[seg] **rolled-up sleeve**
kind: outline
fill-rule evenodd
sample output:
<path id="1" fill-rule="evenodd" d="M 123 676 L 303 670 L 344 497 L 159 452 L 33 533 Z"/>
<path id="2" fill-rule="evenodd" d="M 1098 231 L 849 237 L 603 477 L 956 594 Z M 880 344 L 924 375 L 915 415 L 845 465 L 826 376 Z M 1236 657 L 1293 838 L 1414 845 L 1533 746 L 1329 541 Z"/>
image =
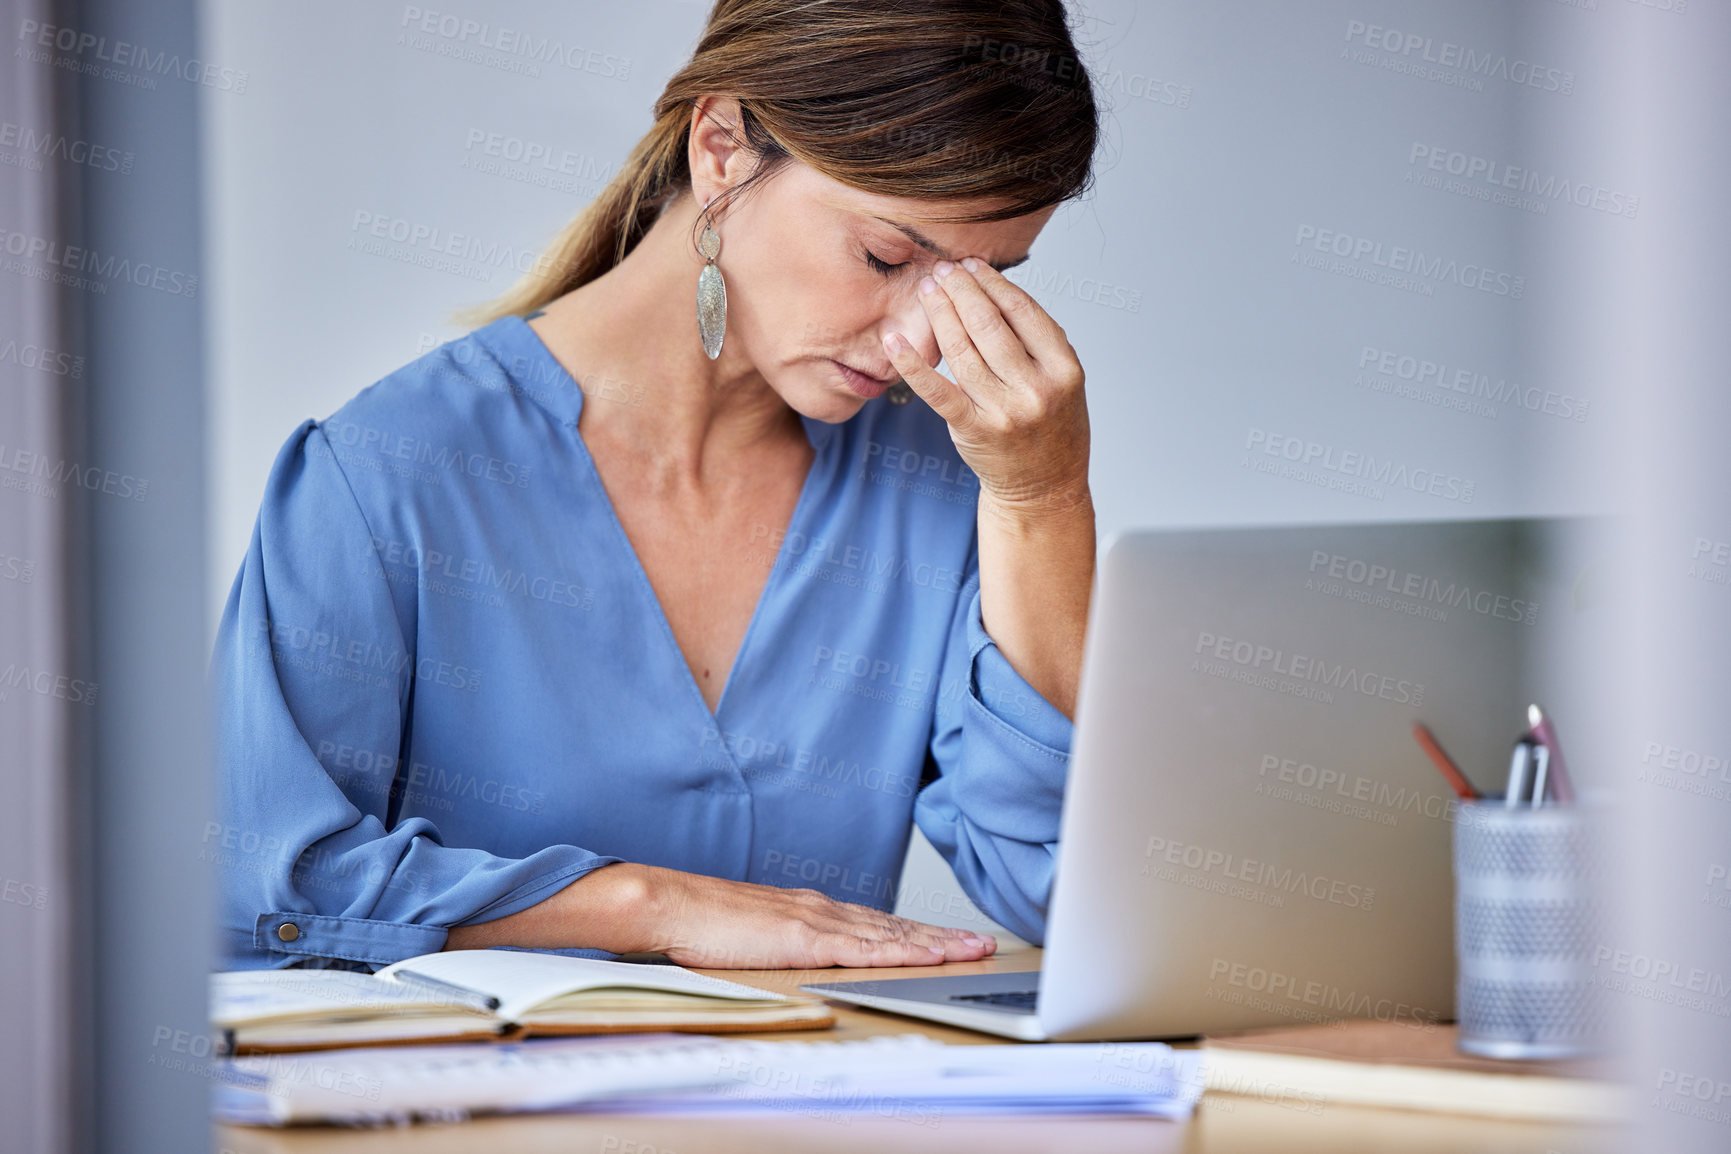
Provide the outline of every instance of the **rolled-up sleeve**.
<path id="1" fill-rule="evenodd" d="M 415 591 L 409 587 L 400 605 L 373 553 L 375 537 L 330 444 L 311 420 L 292 435 L 274 463 L 246 558 L 227 599 L 209 673 L 222 814 L 205 826 L 204 856 L 220 870 L 226 964 L 233 968 L 387 963 L 443 948 L 450 926 L 498 918 L 535 904 L 598 866 L 621 860 L 569 845 L 553 845 L 521 859 L 443 844 L 435 824 L 420 816 L 392 823 L 392 768 L 407 758 L 405 727 L 416 686 Z M 362 751 L 384 771 L 365 781 L 332 776 L 320 751 Z"/>
<path id="2" fill-rule="evenodd" d="M 945 652 L 930 752 L 939 776 L 920 792 L 915 809 L 915 822 L 949 864 L 962 887 L 984 912 L 1031 943 L 1043 942 L 1073 729 L 1072 721 L 1028 685 L 999 650 L 982 623 L 978 563 L 971 563 L 960 593 Z"/>

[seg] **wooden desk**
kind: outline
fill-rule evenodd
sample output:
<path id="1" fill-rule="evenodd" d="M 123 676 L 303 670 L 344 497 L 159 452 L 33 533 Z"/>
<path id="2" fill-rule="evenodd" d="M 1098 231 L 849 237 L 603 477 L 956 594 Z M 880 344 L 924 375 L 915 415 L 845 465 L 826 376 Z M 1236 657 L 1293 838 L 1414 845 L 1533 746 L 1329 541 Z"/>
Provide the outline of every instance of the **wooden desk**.
<path id="1" fill-rule="evenodd" d="M 222 1154 L 648 1154 L 743 1154 L 906 1151 L 948 1154 L 979 1150 L 1016 1154 L 1119 1154 L 1346 1154 L 1397 1151 L 1407 1154 L 1604 1154 L 1620 1148 L 1619 1135 L 1609 1130 L 1328 1105 L 1313 1113 L 1260 1101 L 1210 1093 L 1187 1123 L 1124 1118 L 1001 1118 L 931 1115 L 905 1118 L 788 1116 L 755 1118 L 546 1115 L 487 1118 L 458 1125 L 427 1125 L 376 1131 L 315 1127 L 284 1129 L 218 1126 L 213 1149 Z M 1005 952 L 983 962 L 892 970 L 708 971 L 718 976 L 772 990 L 793 991 L 800 983 L 930 976 L 936 973 L 1020 972 L 1039 968 L 1040 950 L 1024 948 Z M 947 1043 L 1002 1043 L 992 1036 L 837 1004 L 834 1030 L 751 1035 L 760 1039 L 847 1040 L 888 1034 L 919 1033 Z"/>

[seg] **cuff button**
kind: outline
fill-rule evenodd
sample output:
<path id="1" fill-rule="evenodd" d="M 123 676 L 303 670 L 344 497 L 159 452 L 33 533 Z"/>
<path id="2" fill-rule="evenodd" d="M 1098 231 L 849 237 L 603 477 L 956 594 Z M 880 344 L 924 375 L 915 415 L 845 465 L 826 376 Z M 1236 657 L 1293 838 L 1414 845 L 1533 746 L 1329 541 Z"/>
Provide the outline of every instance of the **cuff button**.
<path id="1" fill-rule="evenodd" d="M 292 942 L 298 939 L 300 932 L 298 926 L 291 922 L 284 922 L 277 929 L 277 936 L 284 942 Z"/>

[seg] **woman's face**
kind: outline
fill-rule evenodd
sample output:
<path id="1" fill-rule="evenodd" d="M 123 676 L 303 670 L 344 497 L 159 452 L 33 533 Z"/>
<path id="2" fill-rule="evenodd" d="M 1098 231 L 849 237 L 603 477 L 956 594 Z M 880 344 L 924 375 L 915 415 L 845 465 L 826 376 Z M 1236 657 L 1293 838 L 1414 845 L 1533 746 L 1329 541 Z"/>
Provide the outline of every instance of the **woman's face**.
<path id="1" fill-rule="evenodd" d="M 717 262 L 727 287 L 727 323 L 722 356 L 753 367 L 789 406 L 803 415 L 827 422 L 844 421 L 899 378 L 881 344 L 884 334 L 899 331 L 931 365 L 939 360 L 938 344 L 919 297 L 919 284 L 940 260 L 973 256 L 1004 269 L 1021 261 L 1054 208 L 1003 221 L 967 223 L 934 222 L 928 214 L 957 214 L 962 205 L 877 196 L 842 185 L 795 159 L 726 208 L 716 226 L 723 242 Z M 843 364 L 876 381 L 848 376 Z"/>

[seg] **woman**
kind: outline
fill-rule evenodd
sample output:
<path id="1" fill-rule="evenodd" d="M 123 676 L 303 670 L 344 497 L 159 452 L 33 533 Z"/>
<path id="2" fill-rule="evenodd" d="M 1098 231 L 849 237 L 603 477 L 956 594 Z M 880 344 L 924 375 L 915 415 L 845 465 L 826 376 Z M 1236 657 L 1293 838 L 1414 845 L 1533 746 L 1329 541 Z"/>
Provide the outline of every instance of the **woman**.
<path id="1" fill-rule="evenodd" d="M 695 967 L 925 965 L 990 955 L 993 939 L 891 916 L 897 874 L 916 820 L 981 908 L 1030 940 L 1042 939 L 1095 550 L 1082 370 L 1060 327 L 1000 271 L 1020 261 L 1057 205 L 1087 188 L 1097 115 L 1058 1 L 940 0 L 904 8 L 866 1 L 719 0 L 697 50 L 656 103 L 656 123 L 614 180 L 480 327 L 368 387 L 325 422 L 304 422 L 274 461 L 251 546 L 227 601 L 213 664 L 226 815 L 206 836 L 223 870 L 228 965 L 372 967 L 423 952 L 495 945 L 616 953 L 655 951 Z"/>

